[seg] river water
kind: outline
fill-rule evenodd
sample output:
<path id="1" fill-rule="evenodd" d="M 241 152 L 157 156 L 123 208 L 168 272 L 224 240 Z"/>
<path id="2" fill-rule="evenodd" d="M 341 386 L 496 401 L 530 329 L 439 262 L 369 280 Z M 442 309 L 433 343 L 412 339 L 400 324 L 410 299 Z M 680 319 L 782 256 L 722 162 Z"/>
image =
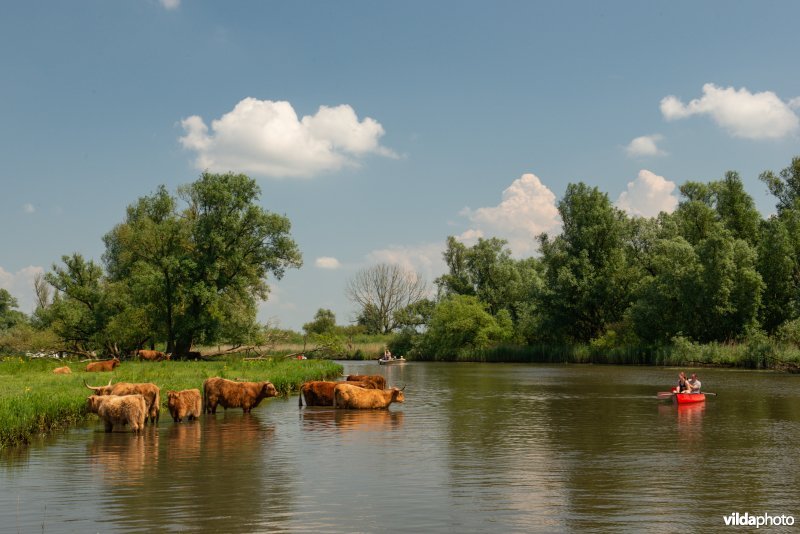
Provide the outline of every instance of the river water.
<path id="1" fill-rule="evenodd" d="M 678 372 L 674 369 L 615 366 L 409 363 L 401 367 L 383 367 L 374 362 L 344 362 L 346 374 L 384 374 L 392 385 L 406 386 L 406 402 L 384 411 L 338 411 L 328 408 L 298 408 L 297 396 L 266 401 L 249 416 L 235 410 L 176 425 L 163 410 L 161 423 L 138 437 L 124 431 L 105 434 L 99 421 L 0 455 L 0 532 L 584 532 L 688 532 L 725 530 L 724 515 L 791 515 L 800 522 L 800 376 L 713 369 L 699 371 L 705 390 L 718 393 L 702 405 L 677 407 L 655 398 L 656 391 L 669 389 Z M 786 527 L 769 527 L 768 532 L 793 531 Z"/>

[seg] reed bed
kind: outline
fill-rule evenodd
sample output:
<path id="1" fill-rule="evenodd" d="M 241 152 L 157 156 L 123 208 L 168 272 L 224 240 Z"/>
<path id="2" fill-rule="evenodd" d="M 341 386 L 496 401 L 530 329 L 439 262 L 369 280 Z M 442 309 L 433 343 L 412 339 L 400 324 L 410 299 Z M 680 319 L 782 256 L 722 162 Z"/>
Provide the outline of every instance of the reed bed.
<path id="1" fill-rule="evenodd" d="M 797 347 L 777 344 L 771 341 L 758 340 L 742 343 L 720 343 L 698 344 L 679 339 L 674 344 L 662 346 L 635 346 L 599 349 L 588 344 L 568 345 L 552 345 L 546 344 L 523 346 L 501 346 L 477 350 L 461 350 L 445 361 L 529 363 L 576 363 L 672 366 L 691 365 L 756 369 L 771 369 L 795 372 L 800 371 L 800 351 Z M 415 357 L 420 360 L 425 358 Z"/>
<path id="2" fill-rule="evenodd" d="M 83 371 L 85 363 L 11 357 L 0 359 L 0 449 L 17 444 L 28 443 L 33 436 L 46 434 L 70 426 L 87 419 L 86 398 L 90 392 L 84 387 L 84 379 L 90 386 L 105 385 L 111 379 L 115 382 L 153 382 L 161 388 L 163 409 L 166 409 L 166 391 L 201 387 L 206 378 L 217 376 L 234 380 L 260 381 L 267 380 L 272 382 L 280 394 L 287 395 L 308 380 L 331 378 L 342 374 L 342 366 L 334 362 L 323 360 L 247 360 L 240 358 L 228 358 L 210 362 L 197 361 L 153 362 L 124 362 L 111 373 L 88 373 Z M 54 375 L 51 370 L 67 364 L 73 371 L 68 375 Z"/>

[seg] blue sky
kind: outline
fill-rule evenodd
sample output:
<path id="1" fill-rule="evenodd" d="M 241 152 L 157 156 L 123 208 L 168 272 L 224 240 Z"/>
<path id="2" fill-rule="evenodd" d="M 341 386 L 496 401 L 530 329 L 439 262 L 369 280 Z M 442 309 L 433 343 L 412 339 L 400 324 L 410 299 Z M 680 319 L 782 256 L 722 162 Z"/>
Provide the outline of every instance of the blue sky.
<path id="1" fill-rule="evenodd" d="M 629 213 L 648 215 L 675 208 L 677 186 L 688 180 L 710 181 L 736 169 L 764 215 L 772 212 L 774 203 L 757 177 L 762 171 L 785 168 L 800 151 L 800 78 L 795 23 L 800 14 L 797 2 L 357 2 L 233 2 L 130 0 L 126 2 L 20 2 L 5 4 L 0 22 L 0 286 L 11 290 L 27 313 L 33 308 L 32 276 L 74 250 L 99 261 L 103 252 L 102 236 L 123 219 L 125 207 L 165 183 L 170 190 L 196 179 L 202 170 L 245 172 L 260 182 L 264 208 L 289 216 L 305 265 L 274 282 L 271 299 L 261 307 L 260 318 L 297 330 L 320 308 L 331 308 L 342 325 L 354 318 L 355 311 L 344 295 L 345 284 L 358 270 L 382 261 L 398 262 L 431 280 L 442 272 L 441 252 L 448 234 L 472 244 L 477 236 L 507 238 L 516 256 L 535 255 L 535 234 L 559 231 L 555 205 L 571 181 L 597 186 Z"/>

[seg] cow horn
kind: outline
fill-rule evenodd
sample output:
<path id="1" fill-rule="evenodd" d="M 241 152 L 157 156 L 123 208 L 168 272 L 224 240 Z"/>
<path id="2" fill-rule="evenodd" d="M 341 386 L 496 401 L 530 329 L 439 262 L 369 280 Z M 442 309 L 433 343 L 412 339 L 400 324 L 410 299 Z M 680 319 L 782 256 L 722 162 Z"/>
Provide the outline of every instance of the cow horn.
<path id="1" fill-rule="evenodd" d="M 404 385 L 401 389 L 400 391 L 404 391 L 406 387 L 406 385 Z"/>
<path id="2" fill-rule="evenodd" d="M 94 391 L 98 390 L 102 388 L 102 386 L 94 387 L 93 386 L 89 386 L 84 379 L 83 381 L 85 386 L 90 389 Z"/>

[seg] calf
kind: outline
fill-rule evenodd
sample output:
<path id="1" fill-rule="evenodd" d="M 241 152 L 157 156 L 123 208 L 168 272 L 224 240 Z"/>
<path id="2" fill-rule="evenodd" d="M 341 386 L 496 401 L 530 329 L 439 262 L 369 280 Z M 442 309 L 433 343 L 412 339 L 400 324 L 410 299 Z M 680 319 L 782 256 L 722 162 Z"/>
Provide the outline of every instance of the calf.
<path id="1" fill-rule="evenodd" d="M 179 391 L 168 391 L 168 409 L 175 422 L 181 422 L 185 416 L 190 420 L 197 418 L 202 414 L 202 401 L 199 389 L 187 389 Z"/>
<path id="2" fill-rule="evenodd" d="M 116 357 L 110 360 L 108 360 L 88 363 L 85 369 L 88 372 L 107 372 L 114 371 L 112 370 L 120 364 L 120 360 Z"/>
<path id="3" fill-rule="evenodd" d="M 112 385 L 109 379 L 109 384 L 105 386 L 94 387 L 89 385 L 84 381 L 85 386 L 94 392 L 95 395 L 115 395 L 119 396 L 140 394 L 144 397 L 147 407 L 147 420 L 152 423 L 157 423 L 160 416 L 160 389 L 154 383 L 128 383 L 122 382 Z"/>
<path id="4" fill-rule="evenodd" d="M 338 383 L 334 390 L 334 408 L 353 409 L 387 409 L 392 402 L 404 402 L 404 396 L 403 391 L 397 388 L 393 388 L 389 390 L 370 390 L 347 384 L 348 383 Z"/>
<path id="5" fill-rule="evenodd" d="M 64 367 L 59 367 L 54 369 L 53 372 L 55 374 L 71 374 L 72 372 L 69 366 L 62 366 Z"/>
<path id="6" fill-rule="evenodd" d="M 277 396 L 277 391 L 273 384 L 267 381 L 259 382 L 237 382 L 217 377 L 206 379 L 203 384 L 204 406 L 204 412 L 214 414 L 219 403 L 224 409 L 241 407 L 245 413 L 249 413 L 253 408 L 257 407 L 264 398 Z"/>
<path id="7" fill-rule="evenodd" d="M 111 395 L 102 396 L 98 395 L 92 395 L 87 398 L 87 409 L 96 414 L 103 420 L 106 432 L 111 432 L 114 425 L 122 426 L 128 424 L 133 432 L 137 433 L 143 431 L 147 410 L 145 400 L 142 395 L 127 395 L 123 396 Z"/>

